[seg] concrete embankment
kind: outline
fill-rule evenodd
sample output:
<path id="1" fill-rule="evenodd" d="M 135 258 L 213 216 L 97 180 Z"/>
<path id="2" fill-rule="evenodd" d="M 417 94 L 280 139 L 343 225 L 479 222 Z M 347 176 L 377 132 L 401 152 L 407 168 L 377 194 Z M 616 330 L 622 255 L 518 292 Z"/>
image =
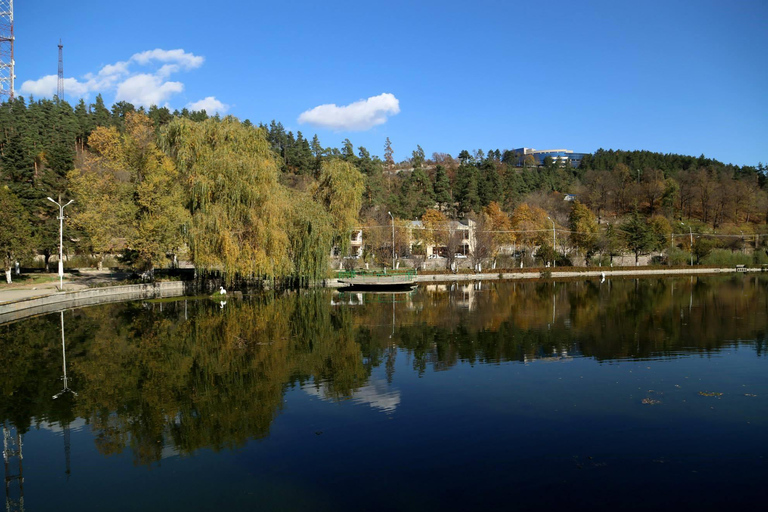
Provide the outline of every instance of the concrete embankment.
<path id="1" fill-rule="evenodd" d="M 112 302 L 179 296 L 184 295 L 187 291 L 190 283 L 178 281 L 119 286 L 108 286 L 70 292 L 62 292 L 0 304 L 0 324 L 10 322 L 24 318 L 57 311 L 65 309 Z"/>
<path id="2" fill-rule="evenodd" d="M 550 269 L 543 269 L 533 272 L 505 272 L 501 271 L 492 273 L 426 274 L 420 274 L 416 276 L 416 282 L 444 282 L 463 281 L 506 280 L 540 279 L 544 277 L 553 279 L 566 278 L 585 278 L 602 277 L 603 273 L 607 277 L 633 277 L 694 275 L 745 272 L 760 272 L 761 268 L 707 268 L 673 269 L 653 268 L 655 269 L 623 269 L 587 270 L 581 271 Z"/>
<path id="3" fill-rule="evenodd" d="M 554 279 L 589 278 L 601 278 L 603 274 L 607 277 L 640 277 L 663 276 L 701 275 L 742 272 L 761 272 L 761 268 L 681 268 L 666 269 L 662 268 L 654 268 L 650 269 L 641 267 L 636 269 L 615 269 L 607 268 L 603 270 L 573 270 L 541 268 L 533 271 L 521 272 L 498 271 L 479 273 L 441 273 L 437 274 L 421 273 L 415 276 L 415 281 L 419 283 L 436 282 L 451 282 L 501 280 L 516 280 L 539 279 L 545 278 Z M 347 285 L 336 279 L 328 279 L 323 282 L 323 287 L 340 288 Z"/>

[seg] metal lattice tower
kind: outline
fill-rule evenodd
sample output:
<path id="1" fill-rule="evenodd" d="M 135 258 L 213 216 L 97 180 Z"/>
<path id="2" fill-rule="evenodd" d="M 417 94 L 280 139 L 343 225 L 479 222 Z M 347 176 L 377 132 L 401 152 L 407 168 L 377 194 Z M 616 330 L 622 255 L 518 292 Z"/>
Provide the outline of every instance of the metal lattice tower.
<path id="1" fill-rule="evenodd" d="M 64 89 L 63 66 L 63 46 L 60 39 L 58 46 L 58 77 L 57 92 L 57 96 L 59 100 L 63 100 Z"/>
<path id="2" fill-rule="evenodd" d="M 24 489 L 22 441 L 22 437 L 17 428 L 11 425 L 3 423 L 2 427 L 3 447 L 3 453 L 5 476 L 6 512 L 24 511 Z"/>
<path id="3" fill-rule="evenodd" d="M 5 101 L 14 97 L 15 64 L 14 57 L 14 29 L 13 0 L 0 0 L 0 101 Z"/>

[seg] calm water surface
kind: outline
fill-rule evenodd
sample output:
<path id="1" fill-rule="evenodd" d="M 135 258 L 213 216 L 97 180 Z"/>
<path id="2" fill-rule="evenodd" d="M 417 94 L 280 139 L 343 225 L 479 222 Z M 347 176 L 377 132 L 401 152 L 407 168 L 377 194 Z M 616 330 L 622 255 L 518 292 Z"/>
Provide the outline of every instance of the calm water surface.
<path id="1" fill-rule="evenodd" d="M 67 381 L 62 381 L 62 314 L 53 314 L 0 327 L 0 413 L 6 445 L 6 496 L 9 509 L 42 510 L 365 510 L 598 509 L 730 509 L 764 505 L 768 447 L 768 362 L 765 355 L 768 320 L 768 277 L 739 277 L 429 285 L 409 294 L 341 294 L 324 290 L 252 296 L 222 304 L 207 299 L 110 305 L 63 312 Z"/>

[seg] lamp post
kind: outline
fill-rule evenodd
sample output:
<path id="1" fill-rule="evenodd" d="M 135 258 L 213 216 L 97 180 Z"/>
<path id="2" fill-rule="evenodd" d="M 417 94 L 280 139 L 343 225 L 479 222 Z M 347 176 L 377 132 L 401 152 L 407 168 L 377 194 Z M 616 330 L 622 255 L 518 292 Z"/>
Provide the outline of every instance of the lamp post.
<path id="1" fill-rule="evenodd" d="M 552 222 L 553 232 L 553 268 L 556 267 L 556 237 L 555 224 L 553 220 L 549 216 L 546 218 Z"/>
<path id="2" fill-rule="evenodd" d="M 58 218 L 60 221 L 60 230 L 59 253 L 58 272 L 60 279 L 60 291 L 63 290 L 63 230 L 64 208 L 75 201 L 71 199 L 67 204 L 62 205 L 50 197 L 47 197 L 47 199 L 57 205 L 60 209 L 60 213 Z"/>
<path id="3" fill-rule="evenodd" d="M 392 268 L 394 271 L 395 265 L 395 247 L 394 236 L 395 232 L 394 225 L 394 218 L 392 214 L 388 211 L 389 216 L 391 217 L 392 223 Z"/>

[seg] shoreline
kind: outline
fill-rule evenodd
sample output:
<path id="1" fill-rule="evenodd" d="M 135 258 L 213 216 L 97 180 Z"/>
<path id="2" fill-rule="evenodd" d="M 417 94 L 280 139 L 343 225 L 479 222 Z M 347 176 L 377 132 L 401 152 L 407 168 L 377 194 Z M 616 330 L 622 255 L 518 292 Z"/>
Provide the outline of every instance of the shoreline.
<path id="1" fill-rule="evenodd" d="M 763 268 L 705 268 L 664 268 L 585 270 L 581 271 L 550 269 L 546 268 L 519 272 L 504 271 L 472 273 L 418 274 L 414 277 L 417 283 L 474 281 L 515 280 L 545 279 L 554 280 L 561 278 L 576 278 L 605 277 L 635 277 L 695 275 L 738 273 L 761 273 Z M 336 279 L 327 279 L 324 287 L 335 288 L 347 286 Z M 574 267 L 565 267 L 571 269 Z"/>
<path id="2" fill-rule="evenodd" d="M 183 281 L 168 281 L 149 284 L 106 286 L 63 292 L 54 289 L 49 293 L 43 292 L 34 296 L 8 300 L 3 300 L 3 292 L 0 290 L 0 325 L 29 317 L 67 309 L 116 302 L 166 297 L 178 297 L 188 293 L 188 283 Z M 644 269 L 613 269 L 576 271 L 572 270 L 545 269 L 522 272 L 491 272 L 447 274 L 420 274 L 415 276 L 416 283 L 435 283 L 481 281 L 510 281 L 540 279 L 550 280 L 579 278 L 638 277 L 699 275 L 744 273 L 763 273 L 763 268 L 684 268 L 666 269 L 662 268 Z M 313 284 L 318 288 L 339 288 L 347 286 L 334 277 Z"/>

